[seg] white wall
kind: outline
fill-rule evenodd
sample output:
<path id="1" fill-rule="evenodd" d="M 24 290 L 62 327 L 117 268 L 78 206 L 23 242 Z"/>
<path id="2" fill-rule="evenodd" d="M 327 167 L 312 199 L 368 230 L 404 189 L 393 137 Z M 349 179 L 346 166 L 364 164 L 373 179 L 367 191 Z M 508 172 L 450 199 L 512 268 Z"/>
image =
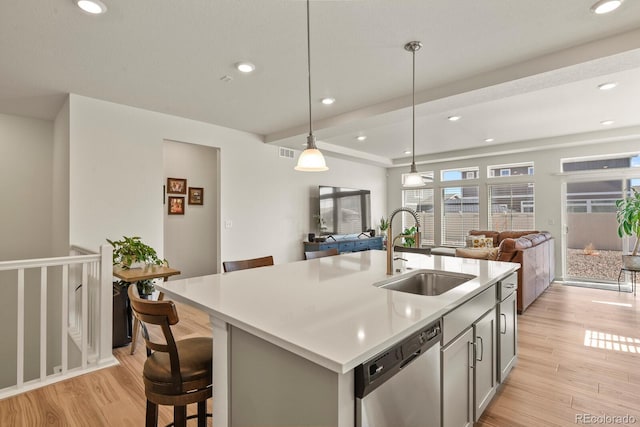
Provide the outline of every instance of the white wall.
<path id="1" fill-rule="evenodd" d="M 69 120 L 70 116 L 69 103 L 68 99 L 58 113 L 54 122 L 53 136 L 52 165 L 52 238 L 53 255 L 57 256 L 64 256 L 69 254 L 69 150 L 70 127 Z"/>
<path id="2" fill-rule="evenodd" d="M 48 121 L 0 114 L 0 193 L 2 200 L 0 204 L 0 261 L 45 257 L 51 256 L 52 151 L 53 133 L 53 124 Z M 2 293 L 0 300 L 0 335 L 5 345 L 0 346 L 0 359 L 2 363 L 0 370 L 0 388 L 15 384 L 16 362 L 16 354 L 17 282 L 15 273 L 3 272 L 0 276 L 0 286 Z M 25 305 L 25 315 L 28 320 L 25 324 L 25 353 L 35 355 L 25 361 L 25 378 L 33 378 L 38 372 L 39 334 L 39 272 L 27 271 L 25 275 L 25 300 L 38 302 Z"/>
<path id="3" fill-rule="evenodd" d="M 48 121 L 0 114 L 0 194 L 2 198 L 0 205 L 0 234 L 2 241 L 0 245 L 0 260 L 11 260 L 51 256 L 51 250 L 52 154 L 53 132 L 53 123 Z"/>
<path id="4" fill-rule="evenodd" d="M 628 128 L 580 135 L 574 135 L 533 141 L 493 146 L 434 155 L 429 163 L 418 165 L 418 171 L 436 171 L 436 186 L 439 179 L 439 170 L 462 167 L 480 166 L 480 179 L 476 181 L 469 181 L 469 185 L 480 184 L 480 197 L 486 197 L 488 183 L 517 182 L 535 182 L 535 229 L 548 231 L 555 237 L 556 253 L 556 277 L 563 275 L 561 270 L 563 217 L 562 192 L 567 177 L 561 174 L 561 159 L 588 156 L 597 156 L 615 153 L 640 152 L 640 128 Z M 493 165 L 533 161 L 536 174 L 532 177 L 511 177 L 507 179 L 487 179 L 487 165 Z M 402 205 L 401 175 L 408 172 L 409 166 L 389 169 L 388 180 L 388 211 Z M 480 229 L 487 229 L 487 212 L 480 212 Z M 436 226 L 436 245 L 440 242 Z M 436 204 L 439 204 L 439 198 L 436 191 Z"/>
<path id="5" fill-rule="evenodd" d="M 70 181 L 70 241 L 94 249 L 107 238 L 118 238 L 123 235 L 138 235 L 162 255 L 164 207 L 161 196 L 163 180 L 162 140 L 179 141 L 220 148 L 220 224 L 231 221 L 232 228 L 220 227 L 221 260 L 247 258 L 273 254 L 276 264 L 303 259 L 302 241 L 313 226 L 310 209 L 310 199 L 320 184 L 370 189 L 372 193 L 372 219 L 378 218 L 383 214 L 386 204 L 386 169 L 332 158 L 327 159 L 331 171 L 324 173 L 301 173 L 293 170 L 295 160 L 278 158 L 278 147 L 262 143 L 257 135 L 181 118 L 75 95 L 70 95 L 70 138 L 71 142 Z"/>
<path id="6" fill-rule="evenodd" d="M 68 256 L 70 244 L 69 239 L 69 120 L 70 114 L 68 98 L 55 118 L 53 125 L 52 170 L 51 184 L 52 188 L 52 211 L 51 224 L 52 256 Z M 51 269 L 48 276 L 47 337 L 47 368 L 49 372 L 53 372 L 53 367 L 61 364 L 61 341 L 60 337 L 62 320 L 61 310 L 62 294 L 62 284 L 61 269 Z M 35 354 L 31 354 L 32 358 L 37 359 Z"/>
<path id="7" fill-rule="evenodd" d="M 164 168 L 164 183 L 168 177 L 187 179 L 187 187 L 199 187 L 203 188 L 203 205 L 192 205 L 188 204 L 189 194 L 187 189 L 187 194 L 167 194 L 165 200 L 171 195 L 185 198 L 184 215 L 168 215 L 168 204 L 165 204 L 164 215 L 164 256 L 169 262 L 171 266 L 175 265 L 181 272 L 180 278 L 194 277 L 217 273 L 218 268 L 219 205 L 218 172 L 219 174 L 218 149 L 204 146 L 164 140 L 163 146 Z"/>

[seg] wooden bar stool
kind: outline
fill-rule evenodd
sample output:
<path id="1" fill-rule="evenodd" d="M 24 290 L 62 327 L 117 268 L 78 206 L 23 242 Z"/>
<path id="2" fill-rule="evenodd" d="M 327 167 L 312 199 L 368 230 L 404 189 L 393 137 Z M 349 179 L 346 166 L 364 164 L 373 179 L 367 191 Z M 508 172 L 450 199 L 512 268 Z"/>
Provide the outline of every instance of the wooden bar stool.
<path id="1" fill-rule="evenodd" d="M 175 305 L 172 301 L 153 301 L 141 299 L 138 294 L 137 285 L 133 284 L 128 287 L 128 294 L 134 316 L 139 320 L 147 349 L 147 357 L 143 370 L 143 376 L 147 401 L 146 420 L 146 427 L 156 427 L 158 419 L 158 405 L 174 405 L 174 426 L 179 427 L 186 427 L 186 420 L 195 416 L 186 417 L 186 404 L 198 403 L 198 427 L 206 426 L 206 404 L 207 399 L 212 397 L 212 355 L 213 345 L 212 338 L 206 337 L 188 338 L 176 341 L 171 330 L 171 325 L 177 324 L 179 320 Z M 162 337 L 150 336 L 147 325 L 158 325 L 162 331 Z"/>

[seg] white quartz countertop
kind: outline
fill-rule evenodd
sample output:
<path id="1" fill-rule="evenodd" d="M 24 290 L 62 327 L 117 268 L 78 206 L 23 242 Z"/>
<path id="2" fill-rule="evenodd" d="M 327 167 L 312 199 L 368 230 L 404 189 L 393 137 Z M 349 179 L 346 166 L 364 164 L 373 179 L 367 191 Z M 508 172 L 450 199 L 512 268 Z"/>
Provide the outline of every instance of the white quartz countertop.
<path id="1" fill-rule="evenodd" d="M 440 256 L 430 256 L 408 253 L 398 253 L 408 261 L 396 261 L 395 268 L 429 269 L 472 274 L 476 278 L 438 296 L 424 296 L 383 289 L 372 285 L 392 277 L 386 275 L 386 252 L 372 250 L 266 267 L 164 282 L 155 286 L 172 299 L 198 307 L 213 316 L 338 373 L 346 373 L 384 349 L 423 327 L 519 268 L 519 264 Z M 413 270 L 393 274 L 398 276 Z"/>

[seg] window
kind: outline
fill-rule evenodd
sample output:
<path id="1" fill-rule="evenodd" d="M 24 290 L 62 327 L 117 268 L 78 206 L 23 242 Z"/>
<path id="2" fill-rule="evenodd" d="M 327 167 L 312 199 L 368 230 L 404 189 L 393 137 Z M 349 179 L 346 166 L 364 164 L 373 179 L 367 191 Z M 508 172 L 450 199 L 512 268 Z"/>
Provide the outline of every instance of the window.
<path id="1" fill-rule="evenodd" d="M 603 158 L 592 158 L 588 159 L 584 158 L 572 159 L 564 159 L 562 162 L 562 172 L 589 171 L 607 169 L 615 169 L 640 167 L 640 155 L 619 155 L 615 157 Z"/>
<path id="2" fill-rule="evenodd" d="M 479 229 L 479 200 L 478 196 L 479 190 L 479 186 L 463 186 L 459 187 L 447 187 L 442 189 L 442 244 L 449 246 L 465 246 L 465 237 L 471 229 Z"/>
<path id="3" fill-rule="evenodd" d="M 616 213 L 615 201 L 622 197 L 621 190 L 623 183 L 621 180 L 604 180 L 595 182 L 583 182 L 567 183 L 566 205 L 568 213 Z"/>
<path id="4" fill-rule="evenodd" d="M 534 209 L 534 183 L 524 183 L 522 184 L 498 184 L 489 186 L 489 208 L 488 217 L 489 229 L 499 231 L 524 230 L 532 230 L 535 228 Z"/>
<path id="5" fill-rule="evenodd" d="M 429 171 L 427 172 L 419 172 L 423 180 L 423 184 L 430 184 L 433 182 L 434 178 L 434 173 L 433 171 Z M 408 174 L 402 174 L 402 185 L 404 185 L 405 179 Z"/>
<path id="6" fill-rule="evenodd" d="M 421 245 L 434 245 L 434 189 L 416 189 L 414 190 L 403 190 L 403 206 L 413 209 L 418 213 L 421 226 Z M 414 218 L 403 213 L 403 229 L 414 225 Z"/>
<path id="7" fill-rule="evenodd" d="M 473 179 L 479 179 L 479 167 L 470 167 L 468 168 L 463 168 L 444 170 L 441 171 L 441 181 L 451 181 Z"/>
<path id="8" fill-rule="evenodd" d="M 527 162 L 523 163 L 520 163 L 488 166 L 487 170 L 487 174 L 489 178 L 495 178 L 500 177 L 513 176 L 534 175 L 534 166 L 533 162 Z"/>

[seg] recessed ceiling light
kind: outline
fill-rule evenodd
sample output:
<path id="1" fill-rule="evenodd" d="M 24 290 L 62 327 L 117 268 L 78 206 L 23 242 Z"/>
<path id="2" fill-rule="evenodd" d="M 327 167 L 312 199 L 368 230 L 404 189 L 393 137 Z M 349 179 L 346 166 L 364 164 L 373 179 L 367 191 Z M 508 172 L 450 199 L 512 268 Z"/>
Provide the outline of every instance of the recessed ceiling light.
<path id="1" fill-rule="evenodd" d="M 611 125 L 615 123 L 613 120 L 605 120 L 600 122 L 601 124 L 606 126 Z"/>
<path id="2" fill-rule="evenodd" d="M 367 136 L 363 135 L 360 135 L 359 137 L 358 135 L 356 139 L 359 141 L 363 141 L 367 139 Z"/>
<path id="3" fill-rule="evenodd" d="M 88 13 L 96 15 L 105 13 L 107 9 L 105 4 L 98 0 L 76 0 L 76 5 L 84 11 Z"/>
<path id="4" fill-rule="evenodd" d="M 613 11 L 620 7 L 623 1 L 624 0 L 599 0 L 591 7 L 591 11 L 596 14 L 605 14 Z"/>
<path id="5" fill-rule="evenodd" d="M 406 150 L 405 149 L 404 154 L 411 154 L 411 150 Z"/>
<path id="6" fill-rule="evenodd" d="M 613 82 L 606 82 L 608 83 L 604 83 L 597 86 L 601 90 L 609 90 L 615 88 L 617 85 L 617 83 Z"/>
<path id="7" fill-rule="evenodd" d="M 322 104 L 326 105 L 330 105 L 334 103 L 335 102 L 335 98 L 327 97 L 321 99 Z"/>
<path id="8" fill-rule="evenodd" d="M 461 119 L 461 116 L 453 115 L 454 116 L 450 116 L 449 115 L 448 120 L 453 122 L 457 121 Z"/>
<path id="9" fill-rule="evenodd" d="M 493 142 L 494 140 L 494 138 L 486 138 L 484 141 L 488 143 Z"/>
<path id="10" fill-rule="evenodd" d="M 255 69 L 255 65 L 249 62 L 239 62 L 235 64 L 235 66 L 240 72 L 245 73 L 249 73 L 254 71 Z"/>

